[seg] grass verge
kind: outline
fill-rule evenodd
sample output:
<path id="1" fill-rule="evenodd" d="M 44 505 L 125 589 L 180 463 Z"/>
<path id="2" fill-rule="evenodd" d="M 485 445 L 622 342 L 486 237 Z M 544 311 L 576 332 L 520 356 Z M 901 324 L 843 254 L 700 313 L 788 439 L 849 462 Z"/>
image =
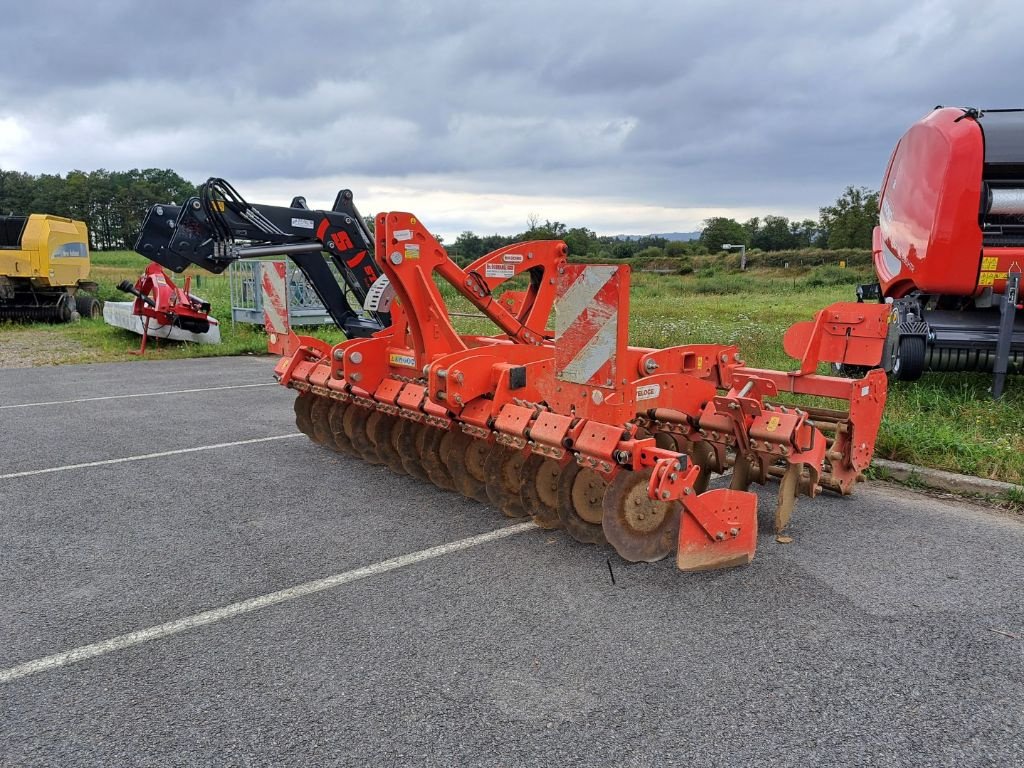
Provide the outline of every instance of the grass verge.
<path id="1" fill-rule="evenodd" d="M 854 284 L 868 280 L 867 272 L 827 267 L 771 269 L 745 273 L 706 270 L 694 275 L 634 274 L 630 316 L 631 340 L 636 345 L 658 347 L 689 343 L 736 343 L 750 365 L 786 370 L 794 365 L 782 349 L 782 335 L 793 322 L 811 319 L 815 311 L 835 301 L 851 300 Z M 1013 380 L 1001 403 L 992 402 L 988 394 L 990 376 L 979 374 L 933 374 L 914 384 L 893 383 L 875 453 L 880 457 L 1016 483 L 1024 483 L 1024 379 Z M 22 350 L 31 364 L 130 360 L 140 337 L 95 320 L 67 326 L 0 325 L 0 350 Z M 230 322 L 230 297 L 227 277 L 202 274 L 193 279 L 193 292 L 210 300 L 221 325 L 223 343 L 218 346 L 166 343 L 147 349 L 147 359 L 265 353 L 267 341 L 262 329 Z M 93 277 L 99 283 L 101 299 L 122 300 L 126 297 L 113 287 L 122 279 L 136 279 L 148 262 L 131 252 L 95 253 Z M 455 322 L 464 332 L 493 333 L 488 321 L 461 318 Z M 307 331 L 333 342 L 342 338 L 337 329 L 326 328 Z M 446 289 L 453 311 L 472 309 Z M 0 355 L 0 365 L 12 365 L 9 352 Z"/>

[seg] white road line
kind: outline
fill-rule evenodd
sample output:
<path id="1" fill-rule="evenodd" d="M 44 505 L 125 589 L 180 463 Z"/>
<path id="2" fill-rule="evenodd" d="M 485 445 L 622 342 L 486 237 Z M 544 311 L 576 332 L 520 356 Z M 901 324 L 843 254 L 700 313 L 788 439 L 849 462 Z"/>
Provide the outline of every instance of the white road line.
<path id="1" fill-rule="evenodd" d="M 186 617 L 20 664 L 0 671 L 0 684 L 30 675 L 58 668 L 169 636 L 316 593 L 452 553 L 532 530 L 540 530 L 531 522 L 511 525 L 485 533 L 386 560 L 345 572 Z"/>
<path id="2" fill-rule="evenodd" d="M 303 434 L 298 432 L 283 435 L 243 440 L 139 455 L 39 469 L 0 474 L 0 480 L 31 476 L 101 466 L 131 462 L 197 452 L 299 437 Z"/>
<path id="3" fill-rule="evenodd" d="M 143 393 L 101 396 L 67 400 L 0 405 L 0 410 L 32 407 L 49 406 L 87 402 L 134 398 L 161 396 L 223 390 L 271 386 L 277 386 L 276 382 L 264 382 L 259 383 L 236 385 L 227 385 L 210 387 Z"/>

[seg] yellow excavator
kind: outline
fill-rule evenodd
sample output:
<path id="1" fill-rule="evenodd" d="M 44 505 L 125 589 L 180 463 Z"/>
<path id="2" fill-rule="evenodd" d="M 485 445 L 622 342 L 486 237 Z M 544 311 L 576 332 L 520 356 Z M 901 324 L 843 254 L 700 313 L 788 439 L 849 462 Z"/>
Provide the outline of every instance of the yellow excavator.
<path id="1" fill-rule="evenodd" d="M 83 318 L 100 317 L 102 307 L 94 295 L 99 287 L 89 279 L 90 263 L 88 230 L 84 222 L 47 214 L 31 214 L 27 216 L 0 216 L 0 319 L 58 322 L 70 322 Z"/>

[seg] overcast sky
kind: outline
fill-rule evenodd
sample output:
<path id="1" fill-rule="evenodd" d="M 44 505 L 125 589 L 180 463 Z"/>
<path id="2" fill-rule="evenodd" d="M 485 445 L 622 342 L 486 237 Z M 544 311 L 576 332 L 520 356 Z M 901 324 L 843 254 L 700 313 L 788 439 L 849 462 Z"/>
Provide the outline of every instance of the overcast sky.
<path id="1" fill-rule="evenodd" d="M 481 233 L 522 231 L 530 213 L 611 234 L 695 230 L 708 215 L 814 217 L 850 183 L 877 188 L 890 152 L 904 129 L 936 105 L 1024 106 L 1024 4 L 1010 1 L 692 2 L 561 0 L 530 2 L 248 0 L 243 3 L 180 0 L 158 2 L 33 0 L 5 3 L 0 19 L 0 167 L 30 172 L 171 167 L 197 183 L 214 174 L 228 179 L 252 202 L 285 203 L 296 193 L 325 208 L 341 186 L 354 189 L 361 211 L 409 210 L 448 238 L 467 228 Z"/>

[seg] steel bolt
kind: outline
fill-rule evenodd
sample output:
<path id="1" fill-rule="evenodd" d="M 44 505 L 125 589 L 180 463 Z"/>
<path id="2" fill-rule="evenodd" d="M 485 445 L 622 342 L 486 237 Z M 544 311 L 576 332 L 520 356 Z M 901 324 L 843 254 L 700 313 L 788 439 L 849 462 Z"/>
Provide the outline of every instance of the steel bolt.
<path id="1" fill-rule="evenodd" d="M 716 540 L 720 541 L 724 540 L 725 536 L 726 535 L 722 532 L 718 532 L 715 536 Z"/>
<path id="2" fill-rule="evenodd" d="M 360 352 L 356 351 L 349 354 L 349 360 L 354 364 L 361 364 L 363 358 Z"/>
<path id="3" fill-rule="evenodd" d="M 344 356 L 344 351 L 340 349 L 334 351 L 333 355 L 334 359 L 339 361 L 343 360 Z"/>
<path id="4" fill-rule="evenodd" d="M 645 371 L 648 373 L 652 373 L 658 369 L 659 367 L 657 363 L 654 359 L 647 359 L 644 365 Z"/>
<path id="5" fill-rule="evenodd" d="M 730 534 L 734 537 L 738 536 L 739 530 L 738 528 L 734 527 L 730 529 Z"/>
<path id="6" fill-rule="evenodd" d="M 391 253 L 389 258 L 390 258 L 391 263 L 397 266 L 401 264 L 403 260 L 402 254 L 396 251 Z"/>
<path id="7" fill-rule="evenodd" d="M 692 487 L 688 487 L 684 489 L 684 495 L 692 495 L 693 493 L 693 489 Z"/>
<path id="8" fill-rule="evenodd" d="M 670 498 L 670 492 L 666 490 L 662 492 L 662 498 L 666 500 Z"/>

